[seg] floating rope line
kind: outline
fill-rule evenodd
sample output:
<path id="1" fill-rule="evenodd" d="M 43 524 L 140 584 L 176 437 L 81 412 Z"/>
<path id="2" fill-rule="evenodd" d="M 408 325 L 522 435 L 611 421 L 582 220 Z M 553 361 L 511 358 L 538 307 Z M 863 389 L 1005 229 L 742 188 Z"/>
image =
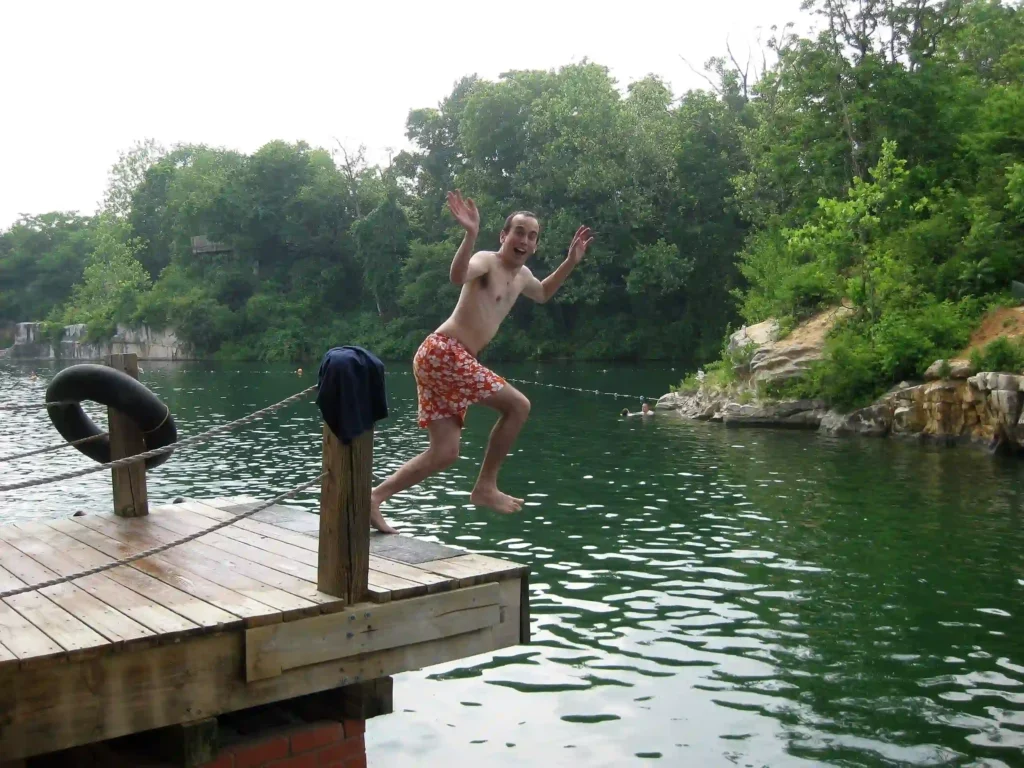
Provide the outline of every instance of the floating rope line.
<path id="1" fill-rule="evenodd" d="M 3 463 L 23 458 L 54 451 L 69 447 L 76 446 L 100 439 L 108 436 L 107 431 L 99 434 L 69 442 L 64 442 L 55 444 L 23 453 L 0 457 L 0 463 Z"/>
<path id="2" fill-rule="evenodd" d="M 40 409 L 59 406 L 73 405 L 78 403 L 75 401 L 52 401 L 52 402 L 18 405 L 4 405 L 0 406 L 0 411 L 16 411 Z"/>
<path id="3" fill-rule="evenodd" d="M 659 397 L 649 397 L 641 395 L 636 395 L 580 388 L 515 378 L 505 376 L 504 378 L 508 381 L 516 383 L 557 389 L 585 394 L 595 394 L 619 398 L 645 401 L 657 401 Z M 405 371 L 397 371 L 393 372 L 388 372 L 388 375 L 413 375 L 409 372 Z"/>
<path id="4" fill-rule="evenodd" d="M 657 401 L 658 398 L 654 398 L 641 395 L 635 395 L 620 393 L 602 391 L 596 389 L 592 390 L 574 387 L 546 383 L 526 380 L 509 377 L 504 377 L 509 381 L 524 384 L 558 389 L 566 391 L 571 391 L 586 394 L 595 394 L 619 398 L 638 400 L 652 400 Z"/>
<path id="5" fill-rule="evenodd" d="M 108 469 L 116 468 L 174 451 L 181 448 L 186 448 L 212 439 L 221 433 L 255 421 L 301 398 L 317 388 L 313 385 L 281 401 L 235 421 L 226 423 L 184 440 L 162 447 L 106 463 L 43 478 L 28 480 L 0 486 L 0 492 L 11 491 L 78 477 Z"/>
<path id="6" fill-rule="evenodd" d="M 196 436 L 156 449 L 107 463 L 44 478 L 19 482 L 0 486 L 0 492 L 12 491 L 78 477 L 107 469 L 115 468 L 207 441 L 220 433 L 252 422 L 284 406 L 317 389 L 318 385 L 314 385 L 284 400 L 241 419 L 218 426 Z M 625 399 L 656 402 L 659 398 L 546 383 L 510 377 L 505 377 L 508 381 L 520 384 L 544 387 L 586 394 L 593 394 Z M 0 458 L 0 463 L 51 451 L 101 437 L 97 436 L 72 443 L 64 443 L 33 451 Z M 36 408 L 67 404 L 61 401 L 27 406 L 4 407 L 5 410 L 16 410 L 24 408 Z M 388 375 L 413 375 L 408 371 L 388 372 Z"/>
<path id="7" fill-rule="evenodd" d="M 121 566 L 158 554 L 172 548 L 189 542 L 245 519 L 318 483 L 327 473 L 323 471 L 320 475 L 252 509 L 226 520 L 182 538 L 106 564 L 47 581 L 11 589 L 0 593 L 0 599 L 65 583 Z"/>

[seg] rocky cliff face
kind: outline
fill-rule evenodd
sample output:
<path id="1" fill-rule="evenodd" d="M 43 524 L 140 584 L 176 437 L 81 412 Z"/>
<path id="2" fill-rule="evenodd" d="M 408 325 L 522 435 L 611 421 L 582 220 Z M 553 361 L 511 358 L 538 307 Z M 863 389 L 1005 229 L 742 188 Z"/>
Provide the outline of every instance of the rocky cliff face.
<path id="1" fill-rule="evenodd" d="M 1001 373 L 982 372 L 966 379 L 945 379 L 898 387 L 868 407 L 848 413 L 830 411 L 824 402 L 815 400 L 740 402 L 734 393 L 669 394 L 658 400 L 657 409 L 676 412 L 684 418 L 720 422 L 728 426 L 812 429 L 833 434 L 852 434 L 881 437 L 887 436 L 930 439 L 951 443 L 972 442 L 1006 450 L 1024 451 L 1024 376 Z"/>
<path id="2" fill-rule="evenodd" d="M 817 429 L 828 412 L 827 404 L 819 400 L 771 401 L 759 400 L 756 395 L 761 385 L 781 382 L 803 376 L 812 363 L 823 358 L 826 335 L 837 321 L 851 311 L 841 306 L 818 313 L 780 340 L 778 323 L 772 319 L 752 326 L 745 326 L 730 337 L 728 351 L 740 361 L 735 372 L 742 379 L 730 389 L 719 389 L 703 386 L 695 394 L 672 393 L 661 398 L 656 409 L 675 411 L 685 418 L 721 422 L 731 427 L 763 426 L 803 429 Z M 749 358 L 739 353 L 743 351 L 749 353 Z"/>
<path id="3" fill-rule="evenodd" d="M 844 416 L 831 418 L 822 424 L 822 429 L 832 432 L 931 438 L 948 442 L 973 442 L 1017 450 L 1024 449 L 1024 424 L 1022 417 L 1024 376 L 1000 373 L 983 372 L 965 379 L 943 379 L 901 388 L 891 392 L 870 407 Z"/>
<path id="4" fill-rule="evenodd" d="M 93 360 L 102 359 L 111 354 L 134 353 L 141 359 L 152 360 L 178 360 L 193 359 L 193 354 L 187 345 L 177 339 L 173 331 L 157 331 L 144 326 L 140 328 L 129 328 L 119 325 L 114 336 L 104 342 L 86 342 L 86 325 L 80 324 L 65 326 L 60 342 L 55 345 L 42 333 L 42 323 L 18 323 L 16 328 L 14 345 L 6 351 L 6 356 L 15 359 L 50 359 Z"/>
<path id="5" fill-rule="evenodd" d="M 747 390 L 711 392 L 703 389 L 692 394 L 671 393 L 660 398 L 654 409 L 675 412 L 682 417 L 702 421 L 720 422 L 729 427 L 768 427 L 798 429 L 817 429 L 828 412 L 827 405 L 822 400 L 750 401 L 744 394 Z"/>
<path id="6" fill-rule="evenodd" d="M 970 442 L 1015 452 L 1024 451 L 1024 376 L 1006 373 L 986 372 L 973 373 L 968 360 L 937 361 L 926 371 L 924 383 L 902 383 L 868 407 L 847 414 L 831 410 L 820 400 L 768 401 L 757 399 L 758 386 L 801 376 L 811 361 L 821 358 L 826 334 L 838 315 L 835 310 L 813 318 L 784 339 L 776 340 L 777 328 L 771 321 L 736 332 L 730 341 L 730 350 L 746 347 L 751 352 L 750 362 L 737 371 L 742 380 L 728 388 L 701 387 L 698 392 L 665 394 L 655 408 L 676 413 L 685 418 L 718 422 L 734 427 L 766 427 L 812 429 L 829 433 L 931 439 L 949 443 Z"/>

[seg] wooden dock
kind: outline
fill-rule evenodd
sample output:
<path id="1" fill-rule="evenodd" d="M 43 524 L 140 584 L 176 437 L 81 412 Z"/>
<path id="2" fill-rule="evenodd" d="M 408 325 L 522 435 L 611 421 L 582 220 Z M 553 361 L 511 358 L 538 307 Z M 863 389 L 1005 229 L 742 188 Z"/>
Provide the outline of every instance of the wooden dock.
<path id="1" fill-rule="evenodd" d="M 62 751 L 100 748 L 136 735 L 146 744 L 176 740 L 177 766 L 204 766 L 217 752 L 208 735 L 218 730 L 217 716 L 241 716 L 264 705 L 309 707 L 312 698 L 322 716 L 363 719 L 390 712 L 391 675 L 529 642 L 528 567 L 412 537 L 371 533 L 368 519 L 374 434 L 371 429 L 344 445 L 324 424 L 322 473 L 269 501 L 245 497 L 191 499 L 156 507 L 149 505 L 144 461 L 131 459 L 146 447 L 136 424 L 111 411 L 110 421 L 112 512 L 0 525 L 0 613 L 0 768 L 22 764 L 38 756 L 54 757 L 64 766 Z M 274 502 L 319 484 L 319 514 Z M 109 363 L 133 374 L 138 366 L 134 356 L 114 356 Z"/>
<path id="2" fill-rule="evenodd" d="M 318 516 L 293 507 L 277 506 L 161 554 L 74 581 L 0 600 L 0 760 L 11 760 L 208 717 L 424 667 L 525 642 L 528 631 L 525 566 L 408 537 L 373 535 L 370 540 L 368 600 L 350 605 L 317 589 Z M 128 518 L 102 514 L 0 526 L 0 590 L 75 573 L 181 537 L 242 512 L 257 499 L 240 497 L 190 501 L 150 509 L 148 516 Z"/>

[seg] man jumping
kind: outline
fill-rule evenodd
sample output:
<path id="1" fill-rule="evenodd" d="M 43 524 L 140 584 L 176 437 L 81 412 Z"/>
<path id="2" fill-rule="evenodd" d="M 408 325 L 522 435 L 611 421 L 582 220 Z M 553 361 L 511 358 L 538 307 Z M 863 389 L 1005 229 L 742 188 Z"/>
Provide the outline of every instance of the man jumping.
<path id="1" fill-rule="evenodd" d="M 581 226 L 575 234 L 564 262 L 542 282 L 524 265 L 537 249 L 540 227 L 535 214 L 521 210 L 507 217 L 499 238 L 500 250 L 473 252 L 481 220 L 474 202 L 457 191 L 447 193 L 449 209 L 466 233 L 449 269 L 451 282 L 462 286 L 459 300 L 451 316 L 422 342 L 413 359 L 413 371 L 417 383 L 419 427 L 428 429 L 430 446 L 371 491 L 371 523 L 378 531 L 397 533 L 383 518 L 380 507 L 387 499 L 453 464 L 459 455 L 461 433 L 469 404 L 479 403 L 499 411 L 499 418 L 491 433 L 481 469 L 470 498 L 473 504 L 491 508 L 501 513 L 519 512 L 524 501 L 501 492 L 497 486 L 498 471 L 528 416 L 531 404 L 523 394 L 477 361 L 478 354 L 492 339 L 521 293 L 539 304 L 549 300 L 580 261 L 592 240 L 590 228 Z"/>

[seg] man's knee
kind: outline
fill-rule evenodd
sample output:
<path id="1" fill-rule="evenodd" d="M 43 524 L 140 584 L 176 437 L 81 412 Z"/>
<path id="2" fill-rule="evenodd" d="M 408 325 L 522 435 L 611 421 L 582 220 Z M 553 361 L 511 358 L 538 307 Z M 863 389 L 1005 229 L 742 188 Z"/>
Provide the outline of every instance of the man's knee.
<path id="1" fill-rule="evenodd" d="M 525 421 L 529 415 L 531 407 L 531 403 L 529 399 L 521 393 L 516 393 L 517 395 L 510 405 L 508 412 L 510 416 Z"/>
<path id="2" fill-rule="evenodd" d="M 452 465 L 459 458 L 460 444 L 457 439 L 452 441 L 443 441 L 431 447 L 431 451 L 434 455 L 435 463 L 439 469 L 443 469 Z"/>

